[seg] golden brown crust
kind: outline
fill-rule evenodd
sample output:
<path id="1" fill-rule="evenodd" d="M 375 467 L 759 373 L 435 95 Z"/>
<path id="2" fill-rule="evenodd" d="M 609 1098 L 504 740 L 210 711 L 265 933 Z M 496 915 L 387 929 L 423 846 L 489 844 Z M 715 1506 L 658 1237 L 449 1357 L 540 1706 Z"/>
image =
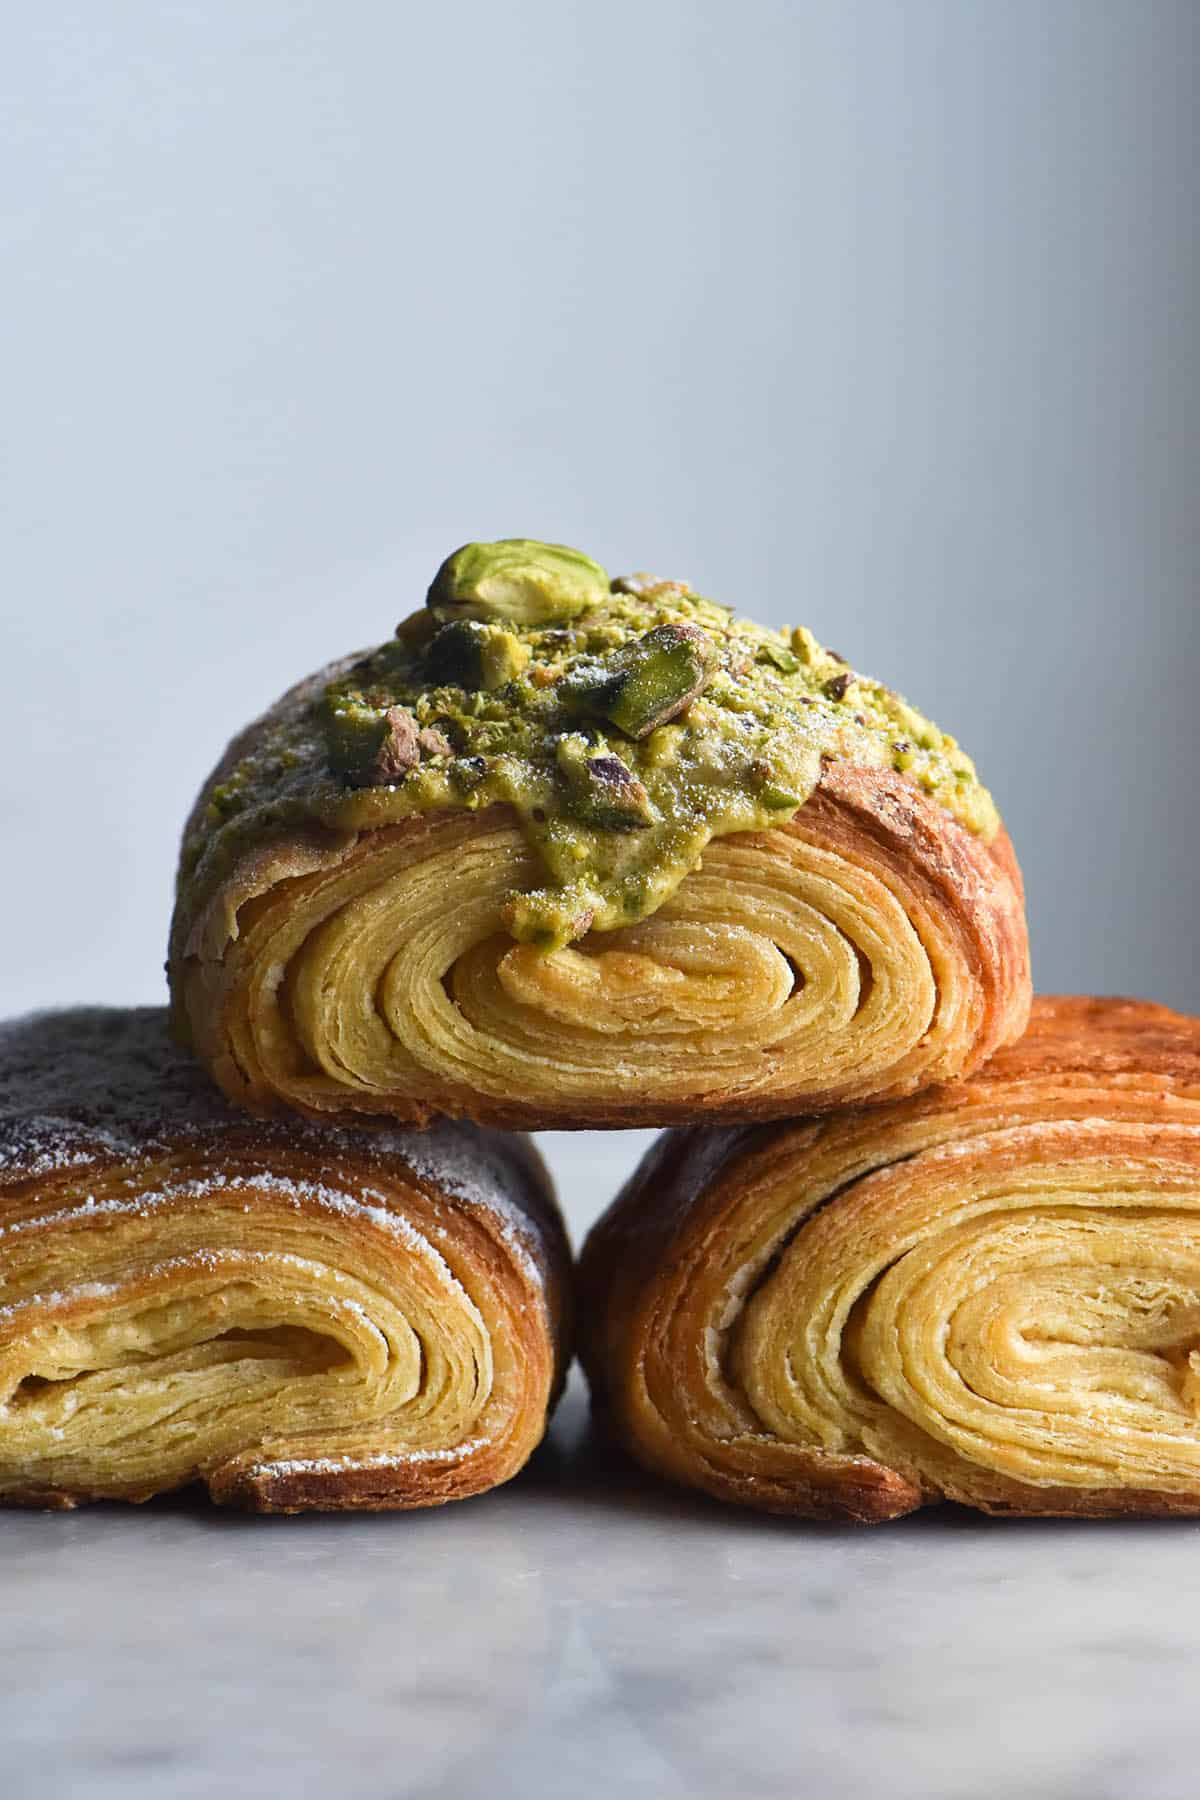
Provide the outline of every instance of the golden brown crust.
<path id="1" fill-rule="evenodd" d="M 946 1497 L 1001 1515 L 1200 1515 L 1200 1022 L 1138 1001 L 1057 998 L 1035 1001 L 1029 1033 L 970 1079 L 883 1107 L 770 1127 L 669 1132 L 662 1137 L 585 1243 L 578 1278 L 583 1357 L 597 1408 L 615 1434 L 647 1467 L 731 1501 L 805 1517 L 879 1521 Z"/>
<path id="2" fill-rule="evenodd" d="M 354 1112 L 421 1124 L 442 1114 L 509 1128 L 585 1128 L 773 1118 L 895 1097 L 971 1071 L 1025 1027 L 1030 987 L 1021 877 L 1006 833 L 986 846 L 900 774 L 830 763 L 815 794 L 786 827 L 716 840 L 673 898 L 651 920 L 544 957 L 507 939 L 499 919 L 510 889 L 534 885 L 540 875 L 507 807 L 420 816 L 352 838 L 308 829 L 278 833 L 252 846 L 205 897 L 182 885 L 169 964 L 176 1027 L 233 1101 L 265 1116 L 288 1107 L 316 1118 Z"/>
<path id="3" fill-rule="evenodd" d="M 540 1439 L 564 1377 L 568 1351 L 570 1254 L 545 1167 L 530 1143 L 460 1124 L 426 1134 L 267 1123 L 235 1114 L 168 1042 L 163 1012 L 97 1009 L 37 1016 L 0 1029 L 0 1504 L 66 1507 L 99 1497 L 135 1500 L 199 1479 L 215 1500 L 260 1511 L 375 1510 L 433 1505 L 484 1491 L 516 1474 Z"/>

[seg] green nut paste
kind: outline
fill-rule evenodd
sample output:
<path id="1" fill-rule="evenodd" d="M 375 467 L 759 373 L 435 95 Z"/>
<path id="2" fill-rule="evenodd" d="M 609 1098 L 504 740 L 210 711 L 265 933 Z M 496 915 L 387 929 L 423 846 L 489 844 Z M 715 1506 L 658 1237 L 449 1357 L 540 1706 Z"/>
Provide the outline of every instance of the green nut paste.
<path id="1" fill-rule="evenodd" d="M 595 930 L 607 930 L 647 917 L 669 898 L 714 836 L 775 826 L 793 817 L 818 783 L 823 758 L 900 770 L 976 835 L 988 840 L 999 826 L 994 804 L 956 742 L 881 684 L 853 670 L 802 627 L 784 633 L 762 628 L 679 583 L 641 575 L 612 581 L 598 564 L 575 550 L 526 540 L 467 545 L 442 564 L 423 610 L 403 621 L 391 642 L 337 669 L 335 680 L 279 706 L 251 751 L 226 772 L 184 845 L 183 876 L 212 879 L 265 830 L 308 820 L 343 832 L 371 828 L 434 809 L 510 805 L 547 871 L 544 887 L 512 896 L 504 922 L 515 938 L 550 950 Z"/>

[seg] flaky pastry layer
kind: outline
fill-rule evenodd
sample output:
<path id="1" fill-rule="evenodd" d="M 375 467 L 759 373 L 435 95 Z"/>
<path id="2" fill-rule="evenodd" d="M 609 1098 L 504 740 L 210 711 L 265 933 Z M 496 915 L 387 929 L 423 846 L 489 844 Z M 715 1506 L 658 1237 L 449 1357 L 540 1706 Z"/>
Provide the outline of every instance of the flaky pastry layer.
<path id="1" fill-rule="evenodd" d="M 173 931 L 170 964 L 176 1026 L 233 1101 L 264 1116 L 288 1106 L 312 1116 L 360 1112 L 420 1123 L 440 1113 L 511 1127 L 640 1126 L 691 1120 L 766 1118 L 903 1094 L 969 1071 L 1023 1030 L 1029 1002 L 1028 953 L 1019 870 L 1004 832 L 987 846 L 899 774 L 831 763 L 816 794 L 785 827 L 715 840 L 669 902 L 638 926 L 588 936 L 549 955 L 511 940 L 500 921 L 508 897 L 537 885 L 541 875 L 509 809 L 439 812 L 355 835 L 280 832 L 245 851 L 202 905 L 183 883 Z"/>
<path id="2" fill-rule="evenodd" d="M 1030 1033 L 971 1080 L 884 1107 L 780 1126 L 666 1133 L 587 1240 L 578 1277 L 584 1358 L 597 1405 L 623 1443 L 649 1468 L 730 1501 L 807 1517 L 882 1521 L 942 1497 L 1005 1514 L 1200 1514 L 1200 1022 L 1138 1001 L 1035 1000 Z"/>
<path id="3" fill-rule="evenodd" d="M 416 1508 L 477 1493 L 513 1476 L 539 1441 L 563 1376 L 569 1252 L 546 1174 L 530 1145 L 462 1124 L 423 1133 L 261 1124 L 235 1114 L 169 1043 L 163 1011 L 94 1010 L 41 1015 L 0 1028 L 0 1502 L 67 1506 L 98 1498 L 137 1500 L 200 1479 L 216 1500 L 262 1510 Z"/>

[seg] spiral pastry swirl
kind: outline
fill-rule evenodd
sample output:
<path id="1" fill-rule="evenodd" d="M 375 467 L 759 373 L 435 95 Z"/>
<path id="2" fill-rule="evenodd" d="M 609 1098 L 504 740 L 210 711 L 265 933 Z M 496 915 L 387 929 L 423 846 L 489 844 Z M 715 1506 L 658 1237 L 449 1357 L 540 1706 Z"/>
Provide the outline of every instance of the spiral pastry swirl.
<path id="1" fill-rule="evenodd" d="M 943 1497 L 999 1513 L 1200 1513 L 1200 1022 L 1140 1002 L 1037 1000 L 1029 1035 L 970 1081 L 881 1108 L 779 1127 L 667 1133 L 587 1241 L 579 1274 L 584 1356 L 596 1400 L 624 1443 L 650 1468 L 726 1499 L 799 1516 L 882 1520 Z"/>
<path id="2" fill-rule="evenodd" d="M 831 763 L 814 795 L 786 826 L 715 839 L 669 900 L 640 924 L 587 935 L 549 954 L 511 939 L 501 918 L 510 896 L 538 885 L 537 862 L 507 807 L 443 811 L 344 836 L 297 827 L 248 846 L 203 903 L 182 883 L 169 961 L 177 1025 L 232 1100 L 263 1115 L 287 1106 L 313 1116 L 354 1111 L 421 1123 L 439 1113 L 513 1127 L 606 1126 L 775 1117 L 901 1094 L 967 1072 L 1022 1031 L 1029 1002 L 1028 956 L 1019 870 L 1005 834 L 986 844 L 897 773 Z"/>
<path id="3" fill-rule="evenodd" d="M 425 1506 L 479 1492 L 515 1474 L 539 1440 L 562 1378 L 568 1249 L 543 1171 L 529 1145 L 462 1125 L 421 1134 L 265 1126 L 236 1116 L 168 1043 L 163 1012 L 148 1010 L 47 1014 L 0 1029 L 0 1502 L 67 1505 L 94 1498 L 137 1500 L 200 1479 L 216 1500 L 266 1511 Z"/>

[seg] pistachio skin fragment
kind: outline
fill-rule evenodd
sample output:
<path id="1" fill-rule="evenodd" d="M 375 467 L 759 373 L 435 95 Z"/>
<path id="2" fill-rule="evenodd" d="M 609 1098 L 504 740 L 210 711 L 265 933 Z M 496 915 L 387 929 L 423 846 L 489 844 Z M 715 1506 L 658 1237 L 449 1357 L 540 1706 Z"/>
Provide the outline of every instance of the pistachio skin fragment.
<path id="1" fill-rule="evenodd" d="M 453 747 L 443 731 L 435 726 L 419 729 L 417 736 L 418 745 L 423 755 L 450 758 L 454 755 Z"/>
<path id="2" fill-rule="evenodd" d="M 530 661 L 530 648 L 502 627 L 469 619 L 456 619 L 442 626 L 428 645 L 426 659 L 430 677 L 435 684 L 447 684 L 478 691 L 495 691 L 521 675 Z"/>
<path id="3" fill-rule="evenodd" d="M 407 772 L 419 763 L 421 755 L 420 739 L 422 734 L 412 713 L 405 707 L 397 705 L 387 709 L 384 715 L 385 731 L 370 774 L 379 784 L 390 784 L 401 780 Z"/>
<path id="4" fill-rule="evenodd" d="M 716 668 L 717 654 L 710 637 L 699 627 L 679 622 L 662 624 L 635 638 L 607 659 L 594 674 L 587 672 L 563 697 L 583 712 L 605 720 L 636 741 L 649 736 L 656 728 L 680 715 L 703 690 Z"/>
<path id="5" fill-rule="evenodd" d="M 533 627 L 571 620 L 605 600 L 610 592 L 609 576 L 602 566 L 574 548 L 522 539 L 464 544 L 442 563 L 428 592 L 426 603 L 439 618 L 510 622 L 520 626 Z"/>
<path id="6" fill-rule="evenodd" d="M 690 584 L 681 580 L 659 577 L 643 571 L 615 578 L 611 583 L 613 593 L 627 594 L 635 597 L 655 599 L 685 597 L 693 593 Z"/>

